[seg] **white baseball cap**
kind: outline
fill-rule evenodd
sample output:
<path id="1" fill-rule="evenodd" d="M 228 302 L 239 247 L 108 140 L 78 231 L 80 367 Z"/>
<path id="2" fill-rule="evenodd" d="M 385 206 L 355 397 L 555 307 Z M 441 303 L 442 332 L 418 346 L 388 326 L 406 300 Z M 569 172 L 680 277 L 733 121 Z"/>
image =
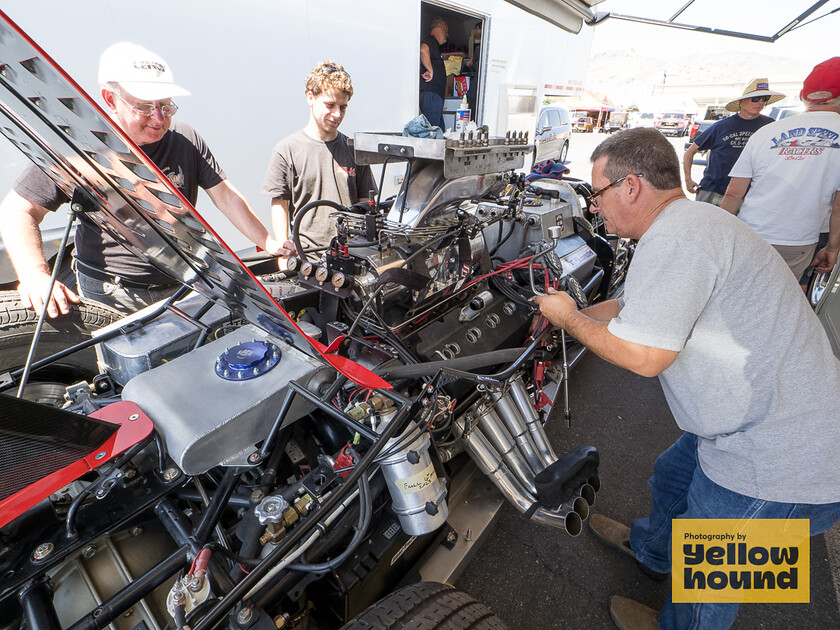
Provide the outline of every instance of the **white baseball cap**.
<path id="1" fill-rule="evenodd" d="M 191 93 L 175 84 L 172 72 L 167 63 L 158 55 L 138 45 L 127 42 L 120 42 L 109 47 L 101 54 L 99 67 L 98 80 L 100 85 L 115 81 L 136 99 L 155 101 L 178 96 L 186 96 Z"/>

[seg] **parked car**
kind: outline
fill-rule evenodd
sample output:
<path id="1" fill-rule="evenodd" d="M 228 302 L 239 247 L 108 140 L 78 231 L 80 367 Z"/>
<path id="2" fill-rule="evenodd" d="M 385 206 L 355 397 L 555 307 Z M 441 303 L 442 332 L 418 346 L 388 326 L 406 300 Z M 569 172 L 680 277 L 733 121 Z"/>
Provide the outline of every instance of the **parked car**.
<path id="1" fill-rule="evenodd" d="M 565 162 L 569 149 L 572 126 L 570 112 L 564 107 L 557 105 L 546 105 L 541 108 L 534 139 L 536 153 L 535 161 L 539 162 L 550 159 L 554 159 L 560 162 Z"/>
<path id="2" fill-rule="evenodd" d="M 804 112 L 805 110 L 804 106 L 800 104 L 795 105 L 776 105 L 772 107 L 768 115 L 773 119 L 778 120 Z"/>
<path id="3" fill-rule="evenodd" d="M 660 131 L 664 135 L 671 135 L 679 137 L 686 135 L 691 121 L 689 115 L 679 112 L 668 112 L 663 114 L 654 122 L 654 127 Z"/>
<path id="4" fill-rule="evenodd" d="M 575 120 L 573 125 L 572 130 L 576 132 L 592 132 L 594 128 L 594 122 L 593 118 L 589 117 L 580 117 Z"/>
<path id="5" fill-rule="evenodd" d="M 701 121 L 696 121 L 691 125 L 688 137 L 684 148 L 688 149 L 695 140 L 698 137 L 714 124 L 718 121 L 714 120 L 703 120 Z"/>
<path id="6" fill-rule="evenodd" d="M 626 128 L 628 124 L 628 112 L 624 111 L 614 111 L 609 113 L 609 119 L 607 124 L 606 131 L 610 133 Z"/>
<path id="7" fill-rule="evenodd" d="M 654 112 L 642 112 L 638 117 L 635 124 L 635 127 L 654 127 L 655 122 L 656 118 Z"/>

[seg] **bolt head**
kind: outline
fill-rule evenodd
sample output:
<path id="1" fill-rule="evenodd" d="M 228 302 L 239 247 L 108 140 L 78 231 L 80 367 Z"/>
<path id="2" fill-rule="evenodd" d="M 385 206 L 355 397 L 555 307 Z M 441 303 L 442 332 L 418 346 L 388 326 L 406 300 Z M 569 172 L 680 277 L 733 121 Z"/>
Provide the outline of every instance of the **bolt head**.
<path id="1" fill-rule="evenodd" d="M 162 476 L 165 481 L 170 482 L 177 478 L 179 475 L 179 471 L 174 467 L 172 468 L 168 468 L 164 471 Z"/>
<path id="2" fill-rule="evenodd" d="M 104 451 L 101 451 L 95 455 L 95 459 L 98 460 L 100 460 L 106 457 L 107 455 L 108 454 Z"/>
<path id="3" fill-rule="evenodd" d="M 85 558 L 90 558 L 95 555 L 96 551 L 96 549 L 95 545 L 89 545 L 83 549 L 82 552 L 82 556 Z"/>
<path id="4" fill-rule="evenodd" d="M 247 461 L 252 464 L 255 464 L 259 462 L 261 458 L 259 452 L 254 452 L 248 456 Z"/>
<path id="5" fill-rule="evenodd" d="M 49 543 L 43 543 L 37 546 L 32 555 L 32 559 L 37 562 L 44 559 L 50 555 L 54 548 L 54 544 L 47 542 Z"/>
<path id="6" fill-rule="evenodd" d="M 140 418 L 139 414 L 132 414 L 128 417 L 129 421 L 134 421 Z"/>
<path id="7" fill-rule="evenodd" d="M 251 620 L 252 616 L 252 612 L 250 607 L 240 610 L 237 616 L 237 621 L 239 624 L 243 624 L 247 623 Z"/>

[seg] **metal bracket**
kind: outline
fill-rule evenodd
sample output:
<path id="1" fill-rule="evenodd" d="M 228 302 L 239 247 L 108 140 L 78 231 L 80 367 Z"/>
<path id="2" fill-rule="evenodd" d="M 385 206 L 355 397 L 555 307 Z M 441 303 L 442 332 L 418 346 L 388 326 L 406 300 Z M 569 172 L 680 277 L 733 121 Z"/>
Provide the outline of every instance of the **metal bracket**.
<path id="1" fill-rule="evenodd" d="M 78 186 L 73 190 L 73 194 L 71 200 L 71 208 L 73 212 L 80 213 L 88 213 L 101 211 L 99 207 L 93 200 L 89 193 L 83 188 Z"/>

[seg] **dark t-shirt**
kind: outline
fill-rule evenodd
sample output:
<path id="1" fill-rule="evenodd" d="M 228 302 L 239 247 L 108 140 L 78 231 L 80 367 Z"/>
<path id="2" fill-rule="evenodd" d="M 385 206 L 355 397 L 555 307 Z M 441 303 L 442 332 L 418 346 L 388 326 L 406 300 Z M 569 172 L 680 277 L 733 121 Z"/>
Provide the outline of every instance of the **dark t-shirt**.
<path id="1" fill-rule="evenodd" d="M 725 194 L 730 179 L 729 174 L 747 142 L 754 132 L 765 125 L 774 122 L 769 116 L 761 115 L 754 119 L 747 120 L 736 114 L 714 124 L 695 140 L 699 150 L 709 150 L 709 155 L 703 177 L 700 183 L 700 189 Z"/>
<path id="2" fill-rule="evenodd" d="M 444 62 L 440 53 L 440 47 L 435 37 L 431 35 L 427 35 L 420 41 L 429 47 L 431 61 L 433 72 L 433 77 L 431 81 L 427 82 L 421 75 L 427 70 L 420 63 L 420 91 L 430 91 L 444 97 L 446 89 L 446 71 Z"/>
<path id="3" fill-rule="evenodd" d="M 369 197 L 371 191 L 376 191 L 376 186 L 369 166 L 356 166 L 354 151 L 348 145 L 348 137 L 339 132 L 335 140 L 325 142 L 312 138 L 301 130 L 278 142 L 273 151 L 261 191 L 269 197 L 289 200 L 289 220 L 293 221 L 298 210 L 311 201 L 325 199 L 347 206 Z M 327 246 L 335 233 L 335 221 L 328 218 L 333 208 L 322 206 L 307 213 L 301 223 L 300 229 L 302 244 L 306 247 Z"/>
<path id="4" fill-rule="evenodd" d="M 225 180 L 225 175 L 202 138 L 187 124 L 173 122 L 172 126 L 160 141 L 141 147 L 152 162 L 156 164 L 193 206 L 196 202 L 199 186 L 205 189 L 211 188 Z M 173 281 L 150 264 L 135 256 L 84 214 L 80 214 L 75 237 L 76 251 L 75 255 L 81 262 L 114 275 L 136 282 L 150 284 L 164 284 Z M 14 184 L 14 191 L 22 197 L 51 211 L 55 211 L 69 199 L 42 170 L 33 164 L 22 173 Z"/>

